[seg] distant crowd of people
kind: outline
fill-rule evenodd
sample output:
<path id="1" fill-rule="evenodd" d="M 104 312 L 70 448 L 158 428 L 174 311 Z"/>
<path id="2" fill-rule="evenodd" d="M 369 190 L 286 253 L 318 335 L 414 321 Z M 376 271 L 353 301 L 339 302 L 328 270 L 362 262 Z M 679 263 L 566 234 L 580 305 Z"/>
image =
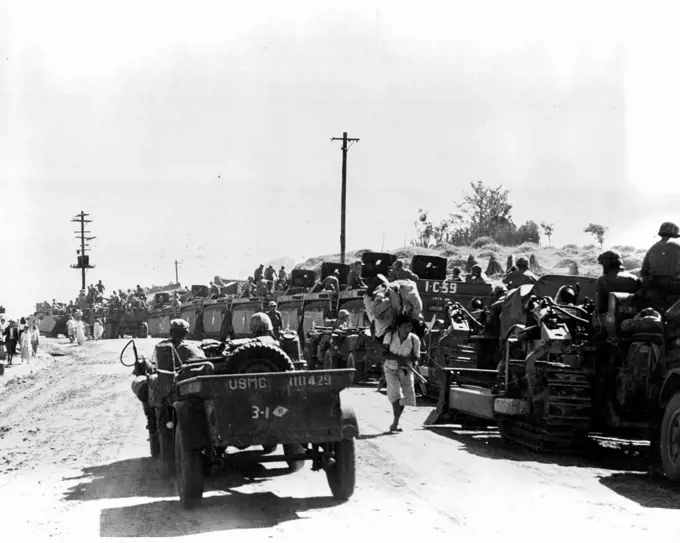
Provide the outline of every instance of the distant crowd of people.
<path id="1" fill-rule="evenodd" d="M 13 319 L 7 319 L 3 316 L 0 320 L 0 362 L 7 366 L 13 366 L 15 356 L 20 356 L 22 363 L 30 363 L 32 358 L 36 356 L 39 343 L 40 334 L 37 322 L 29 323 L 26 318 L 21 317 L 18 323 Z"/>
<path id="2" fill-rule="evenodd" d="M 85 289 L 81 290 L 75 298 L 67 303 L 59 303 L 54 298 L 51 304 L 46 301 L 42 304 L 42 313 L 46 315 L 56 315 L 67 314 L 72 315 L 83 314 L 89 310 L 93 310 L 96 314 L 103 315 L 107 309 L 120 310 L 133 310 L 142 309 L 147 306 L 147 291 L 138 284 L 135 289 L 125 289 L 113 290 L 109 296 L 105 296 L 106 288 L 100 279 L 96 284 L 91 284 Z"/>
<path id="3" fill-rule="evenodd" d="M 249 276 L 246 281 L 241 290 L 241 295 L 245 297 L 256 296 L 265 296 L 269 295 L 274 291 L 285 291 L 289 285 L 289 278 L 284 266 L 281 266 L 277 273 L 274 267 L 270 265 L 266 268 L 261 263 L 255 270 L 253 275 Z"/>

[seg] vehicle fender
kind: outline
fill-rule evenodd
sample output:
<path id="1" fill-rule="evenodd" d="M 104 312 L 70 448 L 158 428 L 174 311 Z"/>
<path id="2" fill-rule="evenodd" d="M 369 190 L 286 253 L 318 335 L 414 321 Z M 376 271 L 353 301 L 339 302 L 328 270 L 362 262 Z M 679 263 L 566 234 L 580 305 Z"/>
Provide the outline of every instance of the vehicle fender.
<path id="1" fill-rule="evenodd" d="M 194 400 L 182 400 L 174 402 L 173 406 L 175 414 L 176 424 L 179 422 L 182 427 L 182 437 L 188 450 L 210 446 L 210 435 L 206 413 L 202 402 L 198 402 Z"/>
<path id="2" fill-rule="evenodd" d="M 350 407 L 343 406 L 341 407 L 342 429 L 342 438 L 353 438 L 359 436 L 359 428 L 357 418 L 354 409 Z"/>
<path id="3" fill-rule="evenodd" d="M 664 408 L 671 398 L 676 392 L 680 392 L 680 368 L 669 371 L 666 375 L 660 393 L 660 407 Z"/>

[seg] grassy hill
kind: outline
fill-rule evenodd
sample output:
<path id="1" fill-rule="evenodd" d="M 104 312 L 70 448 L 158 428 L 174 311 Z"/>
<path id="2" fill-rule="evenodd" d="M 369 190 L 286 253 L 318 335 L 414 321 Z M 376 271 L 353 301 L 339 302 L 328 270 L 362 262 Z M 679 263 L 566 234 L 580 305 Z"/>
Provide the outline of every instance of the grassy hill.
<path id="1" fill-rule="evenodd" d="M 497 260 L 505 271 L 508 255 L 529 257 L 533 255 L 538 266 L 534 271 L 540 275 L 552 273 L 568 274 L 575 264 L 578 269 L 578 275 L 596 277 L 600 275 L 602 269 L 596 259 L 603 250 L 595 245 L 577 246 L 570 243 L 560 248 L 543 246 L 531 243 L 526 243 L 516 247 L 506 247 L 491 243 L 480 247 L 460 246 L 441 244 L 431 248 L 423 248 L 408 246 L 393 250 L 386 250 L 409 263 L 414 255 L 430 255 L 447 257 L 449 270 L 456 266 L 463 269 L 470 255 L 472 255 L 485 272 L 492 254 Z M 631 246 L 615 246 L 610 248 L 621 252 L 626 270 L 638 273 L 647 248 L 637 249 Z M 340 262 L 340 253 L 312 257 L 294 266 L 299 269 L 311 269 L 319 273 L 323 261 Z M 347 251 L 346 262 L 350 263 L 361 258 L 361 255 L 371 249 Z"/>

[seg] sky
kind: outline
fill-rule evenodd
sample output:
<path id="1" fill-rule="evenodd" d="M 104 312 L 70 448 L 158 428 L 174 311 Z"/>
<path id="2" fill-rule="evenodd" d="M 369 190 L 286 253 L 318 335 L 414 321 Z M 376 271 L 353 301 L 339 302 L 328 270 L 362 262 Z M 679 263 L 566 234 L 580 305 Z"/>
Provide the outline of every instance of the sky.
<path id="1" fill-rule="evenodd" d="M 0 0 L 0 222 L 3 264 L 0 279 L 0 302 L 12 317 L 31 312 L 36 301 L 73 299 L 80 287 L 80 271 L 68 267 L 76 262 L 75 214 L 90 213 L 91 261 L 87 284 L 102 280 L 109 290 L 174 281 L 177 260 L 182 284 L 205 284 L 215 276 L 246 277 L 259 263 L 287 256 L 296 259 L 339 252 L 341 149 L 331 137 L 361 138 L 348 152 L 347 249 L 394 249 L 411 239 L 418 208 L 427 209 L 432 217 L 445 216 L 475 180 L 509 189 L 515 222 L 554 222 L 553 245 L 594 242 L 583 230 L 590 221 L 608 226 L 606 245 L 651 246 L 660 222 L 680 219 L 679 168 L 680 81 L 677 69 L 676 11 L 672 2 L 646 2 L 644 14 L 627 2 L 402 2 L 392 1 L 294 2 L 100 2 Z"/>

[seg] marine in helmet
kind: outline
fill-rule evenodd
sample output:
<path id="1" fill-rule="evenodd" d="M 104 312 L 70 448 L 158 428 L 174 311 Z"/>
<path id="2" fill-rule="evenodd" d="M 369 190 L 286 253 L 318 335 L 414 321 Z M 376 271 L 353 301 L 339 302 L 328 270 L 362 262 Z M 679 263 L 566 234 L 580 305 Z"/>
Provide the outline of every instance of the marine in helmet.
<path id="1" fill-rule="evenodd" d="M 634 293 L 638 291 L 642 284 L 639 278 L 630 273 L 625 272 L 620 253 L 611 250 L 606 251 L 599 255 L 598 262 L 602 265 L 603 275 L 599 277 L 596 286 L 596 297 L 595 304 L 597 313 L 606 313 L 608 306 L 609 292 Z"/>
<path id="2" fill-rule="evenodd" d="M 466 283 L 481 284 L 488 284 L 488 279 L 479 265 L 472 266 L 470 274 L 466 277 L 465 281 Z"/>
<path id="3" fill-rule="evenodd" d="M 243 285 L 242 294 L 243 297 L 250 297 L 254 295 L 254 288 L 255 288 L 253 276 L 249 276 L 247 279 L 246 283 Z"/>
<path id="4" fill-rule="evenodd" d="M 343 330 L 348 328 L 350 324 L 349 320 L 350 318 L 350 312 L 344 309 L 342 309 L 338 312 L 338 316 L 333 325 L 331 330 Z"/>
<path id="5" fill-rule="evenodd" d="M 505 277 L 502 282 L 507 285 L 509 290 L 514 289 L 526 284 L 535 284 L 538 280 L 537 276 L 529 270 L 529 259 L 523 256 L 517 259 L 516 264 L 516 268 L 512 269 Z"/>
<path id="6" fill-rule="evenodd" d="M 185 340 L 190 330 L 190 325 L 185 319 L 173 319 L 170 324 L 170 338 L 159 343 L 159 346 L 164 345 L 171 344 L 179 357 L 179 361 L 175 360 L 176 367 L 194 361 L 206 359 L 205 353 L 196 345 Z M 149 380 L 154 380 L 155 376 L 155 368 L 147 360 L 142 360 L 140 363 L 136 364 L 133 371 L 134 379 L 132 385 L 132 390 L 141 402 L 147 407 Z"/>
<path id="7" fill-rule="evenodd" d="M 670 279 L 680 279 L 680 244 L 677 240 L 680 236 L 680 228 L 675 224 L 671 222 L 664 222 L 660 227 L 658 235 L 662 238 L 652 246 L 646 253 L 641 266 L 640 275 L 644 285 L 647 289 L 656 288 L 662 288 L 667 284 Z"/>
<path id="8" fill-rule="evenodd" d="M 497 285 L 494 289 L 494 295 L 495 299 L 494 303 L 490 306 L 484 331 L 485 335 L 489 335 L 495 337 L 500 337 L 500 318 L 505 299 L 507 295 L 508 291 L 505 286 Z"/>
<path id="9" fill-rule="evenodd" d="M 205 355 L 201 349 L 196 345 L 187 341 L 186 338 L 190 331 L 190 323 L 184 319 L 173 319 L 170 323 L 170 328 L 169 332 L 170 336 L 169 342 L 173 345 L 179 357 L 182 364 L 197 360 L 205 359 Z"/>
<path id="10" fill-rule="evenodd" d="M 452 271 L 452 281 L 460 282 L 464 281 L 461 275 L 462 271 L 459 267 L 454 267 Z"/>
<path id="11" fill-rule="evenodd" d="M 340 276 L 339 270 L 332 271 L 334 272 L 325 278 L 324 278 L 320 285 L 320 290 L 339 292 L 340 288 L 339 280 Z"/>
<path id="12" fill-rule="evenodd" d="M 274 333 L 272 322 L 269 316 L 263 312 L 257 312 L 251 316 L 250 323 L 250 327 L 251 337 L 260 339 L 269 338 L 274 341 L 273 333 Z"/>
<path id="13" fill-rule="evenodd" d="M 407 279 L 408 280 L 417 280 L 418 276 L 410 270 L 404 268 L 404 263 L 400 260 L 396 260 L 393 264 L 389 274 L 389 280 L 391 281 Z"/>
<path id="14" fill-rule="evenodd" d="M 279 338 L 279 333 L 283 326 L 283 321 L 282 316 L 280 312 L 277 308 L 277 303 L 274 301 L 270 301 L 268 305 L 268 309 L 267 314 L 270 318 L 273 330 L 274 337 Z"/>
<path id="15" fill-rule="evenodd" d="M 351 290 L 355 289 L 366 288 L 367 286 L 362 279 L 361 275 L 363 264 L 360 260 L 356 260 L 353 267 L 349 272 L 348 279 L 347 290 Z"/>

